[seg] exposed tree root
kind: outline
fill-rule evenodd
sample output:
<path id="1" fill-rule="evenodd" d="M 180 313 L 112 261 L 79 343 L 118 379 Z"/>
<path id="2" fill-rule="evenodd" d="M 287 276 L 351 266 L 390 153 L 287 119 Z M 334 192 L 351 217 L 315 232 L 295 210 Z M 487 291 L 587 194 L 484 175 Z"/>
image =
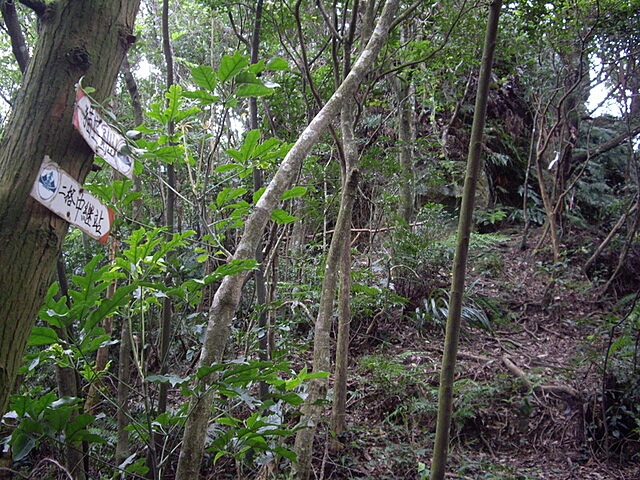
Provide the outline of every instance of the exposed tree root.
<path id="1" fill-rule="evenodd" d="M 530 380 L 528 375 L 504 354 L 501 359 L 509 371 L 521 380 L 526 387 L 537 393 L 545 394 L 553 394 L 557 396 L 565 395 L 574 399 L 580 399 L 580 394 L 574 389 L 567 385 L 540 385 Z"/>

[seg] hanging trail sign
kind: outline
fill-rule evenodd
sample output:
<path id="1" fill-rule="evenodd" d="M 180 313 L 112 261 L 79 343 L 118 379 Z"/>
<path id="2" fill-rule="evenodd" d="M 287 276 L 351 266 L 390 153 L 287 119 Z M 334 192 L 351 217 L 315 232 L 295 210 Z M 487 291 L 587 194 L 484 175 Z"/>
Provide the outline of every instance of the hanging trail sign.
<path id="1" fill-rule="evenodd" d="M 41 169 L 31 191 L 31 196 L 49 209 L 68 222 L 76 226 L 88 235 L 102 243 L 106 243 L 114 216 L 113 212 L 87 191 L 74 179 L 47 156 L 45 156 Z"/>
<path id="2" fill-rule="evenodd" d="M 124 137 L 104 120 L 93 107 L 89 98 L 79 86 L 77 92 L 73 120 L 74 125 L 94 152 L 120 173 L 131 179 L 133 176 L 133 158 L 126 153 L 127 143 Z"/>

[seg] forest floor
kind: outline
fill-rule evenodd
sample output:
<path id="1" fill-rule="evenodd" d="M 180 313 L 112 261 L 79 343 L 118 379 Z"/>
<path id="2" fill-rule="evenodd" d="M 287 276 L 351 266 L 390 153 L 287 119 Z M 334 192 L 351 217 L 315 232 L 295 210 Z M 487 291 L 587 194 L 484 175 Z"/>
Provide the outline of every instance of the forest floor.
<path id="1" fill-rule="evenodd" d="M 611 317 L 614 299 L 598 300 L 588 279 L 579 271 L 585 259 L 577 240 L 565 260 L 553 288 L 549 288 L 552 272 L 543 265 L 550 263 L 543 253 L 520 249 L 521 236 L 512 235 L 486 247 L 471 264 L 467 284 L 473 286 L 470 296 L 491 318 L 491 328 L 480 328 L 475 323 L 464 325 L 459 347 L 449 470 L 449 479 L 640 479 L 640 453 L 636 415 L 624 415 L 636 408 L 639 397 L 617 382 L 624 377 L 625 364 L 605 355 L 624 330 L 624 313 Z M 351 375 L 348 403 L 347 431 L 339 437 L 342 447 L 332 451 L 326 446 L 323 457 L 315 459 L 319 478 L 427 479 L 433 445 L 443 334 L 442 325 L 413 322 L 400 313 L 379 322 L 373 339 L 363 339 L 364 326 L 354 318 Z M 603 422 L 603 410 L 610 412 L 608 422 Z M 606 360 L 608 375 L 602 375 Z M 614 365 L 623 370 L 615 375 Z"/>

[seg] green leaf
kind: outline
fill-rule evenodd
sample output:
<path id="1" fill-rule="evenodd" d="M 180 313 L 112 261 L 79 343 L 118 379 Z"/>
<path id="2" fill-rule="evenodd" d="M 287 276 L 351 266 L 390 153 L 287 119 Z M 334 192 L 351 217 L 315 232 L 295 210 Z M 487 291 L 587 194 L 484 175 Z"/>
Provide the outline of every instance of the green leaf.
<path id="1" fill-rule="evenodd" d="M 236 92 L 237 96 L 242 98 L 255 97 L 262 97 L 271 95 L 274 93 L 274 89 L 264 85 L 256 84 L 251 84 L 245 83 L 238 88 Z"/>
<path id="2" fill-rule="evenodd" d="M 54 408 L 47 411 L 45 417 L 48 421 L 52 429 L 56 432 L 63 432 L 69 422 L 73 408 Z"/>
<path id="3" fill-rule="evenodd" d="M 281 456 L 286 458 L 292 462 L 296 462 L 297 460 L 297 456 L 295 452 L 286 448 L 277 446 L 273 448 L 273 451 Z"/>
<path id="4" fill-rule="evenodd" d="M 239 423 L 240 422 L 236 419 L 231 417 L 222 417 L 215 420 L 215 423 L 228 426 L 231 427 L 236 427 Z"/>
<path id="5" fill-rule="evenodd" d="M 183 120 L 191 116 L 197 115 L 201 112 L 201 108 L 195 106 L 188 109 L 179 111 L 175 114 L 173 119 L 175 123 L 181 122 Z"/>
<path id="6" fill-rule="evenodd" d="M 288 200 L 294 198 L 300 197 L 306 194 L 308 190 L 306 187 L 298 186 L 295 187 L 284 192 L 280 199 L 283 201 Z"/>
<path id="7" fill-rule="evenodd" d="M 164 106 L 159 102 L 150 105 L 149 109 L 146 114 L 152 119 L 155 120 L 164 125 L 168 124 L 168 119 L 165 113 Z"/>
<path id="8" fill-rule="evenodd" d="M 246 56 L 238 52 L 236 52 L 233 57 L 231 56 L 223 56 L 217 75 L 219 80 L 222 82 L 226 82 L 234 77 L 247 67 L 249 62 Z"/>
<path id="9" fill-rule="evenodd" d="M 119 307 L 129 302 L 131 293 L 139 286 L 135 283 L 122 286 L 116 289 L 112 298 L 103 300 L 98 308 L 92 312 L 82 329 L 86 332 L 89 332 L 103 319 L 113 314 L 117 309 Z"/>
<path id="10" fill-rule="evenodd" d="M 204 90 L 197 90 L 195 91 L 186 91 L 182 93 L 182 97 L 196 100 L 200 100 L 200 105 L 207 105 L 215 103 L 219 101 L 219 97 L 211 94 Z"/>
<path id="11" fill-rule="evenodd" d="M 236 77 L 236 84 L 240 85 L 243 84 L 252 84 L 263 85 L 263 82 L 253 72 L 249 70 L 250 71 L 243 71 L 239 73 Z"/>
<path id="12" fill-rule="evenodd" d="M 84 429 L 94 421 L 96 417 L 92 415 L 86 413 L 82 413 L 77 415 L 71 423 L 67 427 L 65 432 L 67 440 L 73 442 L 81 440 L 82 433 Z M 79 438 L 74 438 L 77 434 Z"/>
<path id="13" fill-rule="evenodd" d="M 146 379 L 148 382 L 159 383 L 163 384 L 164 383 L 169 383 L 173 388 L 177 385 L 181 385 L 188 382 L 191 379 L 188 377 L 182 377 L 172 374 L 167 375 L 152 375 L 147 377 Z"/>
<path id="14" fill-rule="evenodd" d="M 30 397 L 21 395 L 13 395 L 11 402 L 11 410 L 15 411 L 18 417 L 22 417 L 26 414 L 29 407 L 30 402 L 32 401 Z"/>
<path id="15" fill-rule="evenodd" d="M 28 435 L 18 431 L 17 431 L 12 434 L 11 439 L 11 443 L 13 455 L 13 459 L 16 463 L 20 461 L 27 457 L 30 452 L 36 445 L 36 439 L 30 435 Z"/>
<path id="16" fill-rule="evenodd" d="M 248 70 L 251 74 L 257 75 L 265 71 L 266 69 L 266 65 L 265 61 L 262 59 L 256 63 L 249 65 Z"/>
<path id="17" fill-rule="evenodd" d="M 281 142 L 275 138 L 270 138 L 259 144 L 254 148 L 252 156 L 254 158 L 263 158 L 268 157 L 272 154 L 278 152 L 281 146 Z"/>
<path id="18" fill-rule="evenodd" d="M 38 346 L 55 344 L 60 342 L 58 335 L 52 328 L 46 327 L 34 327 L 28 340 L 28 345 L 33 346 Z"/>
<path id="19" fill-rule="evenodd" d="M 279 57 L 274 57 L 274 58 L 270 60 L 267 64 L 267 69 L 274 71 L 288 71 L 289 69 L 289 65 L 287 61 Z"/>
<path id="20" fill-rule="evenodd" d="M 215 168 L 214 172 L 217 173 L 224 173 L 235 170 L 244 170 L 246 167 L 236 163 L 227 163 L 229 164 L 224 164 L 219 166 Z"/>
<path id="21" fill-rule="evenodd" d="M 271 215 L 271 219 L 275 222 L 280 225 L 290 223 L 298 219 L 296 217 L 289 214 L 283 210 L 279 209 L 275 209 Z"/>
<path id="22" fill-rule="evenodd" d="M 216 75 L 212 67 L 208 66 L 199 66 L 192 69 L 191 72 L 194 82 L 199 86 L 205 90 L 212 93 L 214 92 L 217 85 Z"/>
<path id="23" fill-rule="evenodd" d="M 248 132 L 246 136 L 243 144 L 241 148 L 245 161 L 253 157 L 253 153 L 257 146 L 261 136 L 261 131 L 255 129 Z"/>
<path id="24" fill-rule="evenodd" d="M 238 188 L 233 188 L 227 187 L 217 194 L 216 199 L 216 205 L 220 208 L 224 205 L 247 193 L 247 189 L 242 187 Z"/>
<path id="25" fill-rule="evenodd" d="M 253 204 L 256 204 L 262 196 L 264 192 L 266 189 L 266 187 L 262 187 L 253 193 L 252 200 Z"/>
<path id="26" fill-rule="evenodd" d="M 182 94 L 181 96 L 183 90 L 181 86 L 176 84 L 172 84 L 169 88 L 168 92 L 165 93 L 165 97 L 168 101 L 168 105 L 165 111 L 165 115 L 169 121 L 175 121 L 177 115 L 181 107 L 182 103 Z"/>

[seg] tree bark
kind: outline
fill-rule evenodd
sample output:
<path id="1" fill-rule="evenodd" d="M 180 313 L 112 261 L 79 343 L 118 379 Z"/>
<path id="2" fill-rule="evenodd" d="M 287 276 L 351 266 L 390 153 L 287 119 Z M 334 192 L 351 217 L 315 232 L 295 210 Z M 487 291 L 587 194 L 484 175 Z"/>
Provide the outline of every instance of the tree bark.
<path id="1" fill-rule="evenodd" d="M 355 166 L 357 159 L 357 147 L 353 136 L 354 108 L 354 99 L 347 99 L 341 113 L 341 128 L 345 153 L 343 169 L 342 190 L 339 211 L 325 264 L 318 315 L 315 322 L 313 349 L 313 372 L 331 372 L 331 340 L 330 336 L 333 319 L 335 298 L 340 278 L 345 275 L 350 275 L 350 267 L 345 273 L 343 260 L 350 243 L 352 214 L 359 176 Z M 320 403 L 325 399 L 329 383 L 328 378 L 314 378 L 309 383 L 307 395 L 302 410 L 303 417 L 300 422 L 305 427 L 296 434 L 295 449 L 298 459 L 296 470 L 297 478 L 306 479 L 310 477 L 312 465 L 313 442 L 317 426 L 321 419 L 324 408 Z M 344 332 L 338 345 L 336 355 L 341 357 L 341 367 L 346 366 L 345 362 L 348 355 L 348 331 L 345 339 Z M 342 381 L 346 390 L 346 371 L 336 379 L 336 386 Z M 343 317 L 339 320 L 343 330 L 349 319 Z M 349 314 L 349 309 L 343 306 L 341 314 Z M 344 302 L 344 294 L 349 299 L 350 292 L 343 292 L 341 298 Z M 332 424 L 336 417 L 332 414 Z"/>
<path id="2" fill-rule="evenodd" d="M 280 202 L 280 198 L 295 177 L 301 164 L 340 109 L 345 99 L 354 93 L 375 59 L 386 39 L 389 29 L 398 6 L 398 0 L 387 0 L 375 30 L 366 47 L 354 65 L 347 77 L 325 105 L 304 130 L 285 158 L 246 222 L 241 238 L 233 258 L 238 259 L 250 259 L 254 257 L 263 232 L 272 212 Z M 227 341 L 232 320 L 240 300 L 243 284 L 247 273 L 225 277 L 215 294 L 209 313 L 209 318 L 198 367 L 211 365 L 222 360 L 225 345 Z M 189 415 L 186 422 L 176 476 L 176 480 L 194 480 L 199 478 L 200 463 L 204 452 L 205 436 L 210 416 L 210 409 L 215 392 L 210 389 L 191 402 Z M 204 377 L 199 383 L 205 389 L 212 379 Z"/>
<path id="3" fill-rule="evenodd" d="M 336 226 L 331 242 L 326 262 L 319 311 L 316 319 L 314 331 L 313 372 L 327 372 L 331 371 L 330 346 L 330 334 L 334 310 L 335 296 L 339 278 L 339 271 L 345 243 L 349 242 L 352 212 L 359 176 L 356 169 L 347 174 L 344 184 Z M 324 408 L 320 403 L 326 396 L 328 385 L 328 378 L 314 378 L 309 381 L 305 402 L 301 410 L 303 417 L 300 422 L 303 427 L 296 435 L 295 448 L 298 459 L 296 466 L 296 478 L 303 480 L 310 478 L 312 464 L 313 442 L 317 426 Z"/>
<path id="4" fill-rule="evenodd" d="M 476 187 L 482 155 L 482 143 L 493 60 L 497 37 L 501 0 L 494 0 L 490 6 L 482 62 L 477 91 L 474 116 L 470 141 L 467 167 L 460 213 L 456 249 L 453 267 L 450 300 L 440 380 L 437 425 L 430 480 L 444 480 L 449 442 L 449 435 L 453 406 L 453 386 L 460 328 L 460 323 L 467 261 Z"/>
<path id="5" fill-rule="evenodd" d="M 86 1 L 60 0 L 48 5 L 41 21 L 41 33 L 0 147 L 0 270 L 3 275 L 3 287 L 0 292 L 0 413 L 4 413 L 11 393 L 27 339 L 48 286 L 58 253 L 68 229 L 67 223 L 31 198 L 29 194 L 45 155 L 49 156 L 78 181 L 83 182 L 91 166 L 93 152 L 72 125 L 75 85 L 83 76 L 83 84 L 96 88 L 94 96 L 100 102 L 109 95 L 125 52 L 135 39 L 132 34 L 139 0 L 102 0 Z"/>
<path id="6" fill-rule="evenodd" d="M 340 273 L 340 286 L 338 300 L 338 328 L 336 345 L 334 381 L 334 390 L 331 418 L 331 428 L 334 435 L 339 436 L 345 429 L 346 406 L 350 337 L 351 310 L 350 306 L 351 292 L 351 227 L 353 204 L 357 190 L 358 177 L 356 171 L 359 153 L 354 133 L 354 115 L 355 109 L 352 103 L 348 103 L 341 113 L 341 125 L 343 146 L 347 175 L 343 182 L 343 189 L 348 189 L 344 198 L 348 199 L 349 203 L 345 205 L 341 204 L 340 209 L 348 208 L 345 232 L 338 234 L 342 242 L 340 263 L 335 267 Z M 340 225 L 336 224 L 336 232 Z M 327 268 L 333 268 L 327 264 Z"/>
<path id="7" fill-rule="evenodd" d="M 413 152 L 415 139 L 414 118 L 414 90 L 410 80 L 406 82 L 403 78 L 395 77 L 393 83 L 398 104 L 398 137 L 400 144 L 400 151 L 398 155 L 398 160 L 400 167 L 400 189 L 398 215 L 406 224 L 410 224 L 413 216 L 415 188 L 414 171 L 414 163 Z"/>

